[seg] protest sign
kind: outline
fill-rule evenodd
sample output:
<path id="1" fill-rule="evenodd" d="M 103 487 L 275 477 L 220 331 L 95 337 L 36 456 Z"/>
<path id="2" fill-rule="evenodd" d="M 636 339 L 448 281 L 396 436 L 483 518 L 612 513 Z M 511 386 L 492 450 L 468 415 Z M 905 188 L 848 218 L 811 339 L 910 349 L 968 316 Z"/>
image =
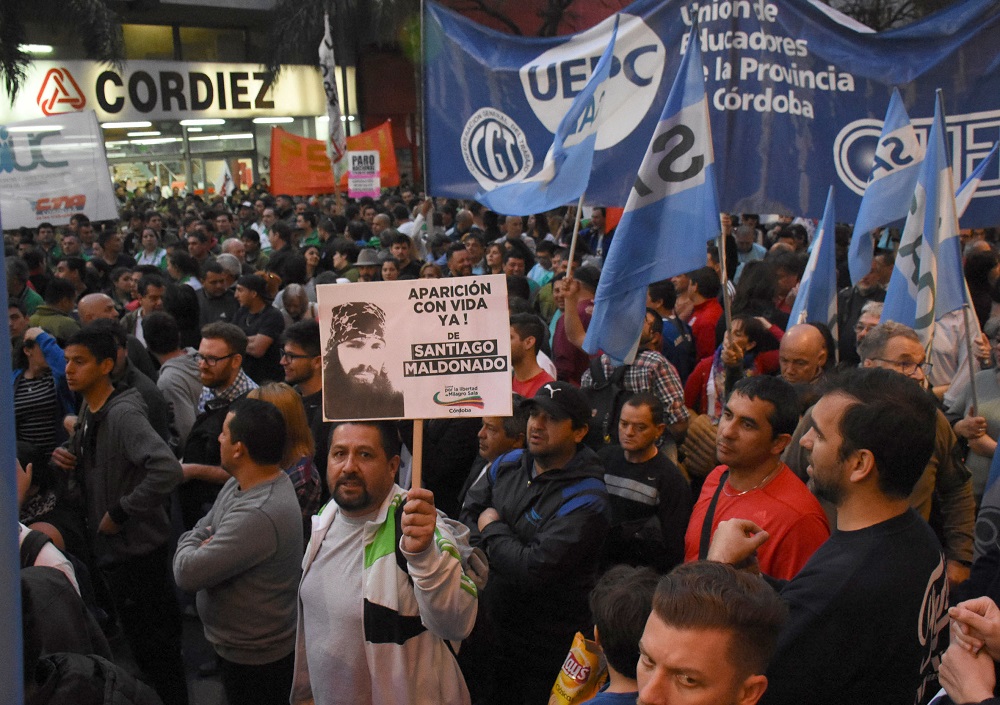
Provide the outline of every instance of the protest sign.
<path id="1" fill-rule="evenodd" d="M 986 156 L 1000 136 L 1000 42 L 1000 5 L 993 0 L 963 0 L 906 27 L 875 34 L 821 3 L 810 0 L 634 0 L 617 15 L 618 30 L 610 76 L 602 86 L 606 114 L 598 130 L 586 204 L 624 206 L 688 45 L 688 34 L 695 23 L 703 61 L 719 180 L 720 206 L 728 212 L 785 213 L 820 218 L 830 184 L 836 185 L 835 209 L 844 221 L 853 221 L 876 155 L 883 121 L 894 87 L 898 87 L 922 144 L 926 141 L 938 88 L 945 88 L 949 143 L 957 187 Z M 589 79 L 611 39 L 615 16 L 577 34 L 546 38 L 508 35 L 483 27 L 433 1 L 424 2 L 423 74 L 428 192 L 441 197 L 463 198 L 536 177 L 558 124 Z M 1000 208 L 1000 164 L 993 163 L 962 221 L 965 227 L 995 226 Z M 676 138 L 658 149 L 662 174 L 681 174 L 701 156 L 692 143 Z"/>
<path id="2" fill-rule="evenodd" d="M 105 151 L 103 137 L 94 112 L 90 110 L 0 125 L 0 210 L 5 228 L 14 229 L 20 227 L 36 228 L 41 221 L 58 225 L 68 224 L 73 214 L 84 213 L 93 221 L 118 219 L 118 211 Z"/>
<path id="3" fill-rule="evenodd" d="M 391 418 L 419 419 L 494 416 L 508 416 L 512 413 L 509 322 L 505 276 L 499 275 L 433 280 L 412 280 L 322 285 L 317 287 L 323 363 L 324 420 Z"/>
<path id="4" fill-rule="evenodd" d="M 348 182 L 349 198 L 361 198 L 366 196 L 378 198 L 381 194 L 380 153 L 376 150 L 366 150 L 364 151 L 348 151 L 348 158 L 349 163 Z"/>

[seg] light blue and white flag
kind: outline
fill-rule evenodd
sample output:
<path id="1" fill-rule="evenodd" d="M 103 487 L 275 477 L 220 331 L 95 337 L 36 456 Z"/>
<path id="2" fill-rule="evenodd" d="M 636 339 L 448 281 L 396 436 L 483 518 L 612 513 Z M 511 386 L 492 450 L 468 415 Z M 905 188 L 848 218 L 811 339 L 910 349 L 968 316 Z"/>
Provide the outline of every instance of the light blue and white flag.
<path id="1" fill-rule="evenodd" d="M 643 326 L 647 286 L 651 283 L 705 266 L 707 242 L 718 236 L 720 228 L 712 134 L 699 45 L 693 29 L 685 54 L 629 196 L 613 242 L 603 266 L 592 317 L 583 348 L 592 355 L 603 349 L 616 362 L 630 363 L 634 358 Z"/>
<path id="2" fill-rule="evenodd" d="M 509 215 L 531 215 L 547 211 L 577 200 L 586 192 L 591 173 L 598 129 L 602 121 L 602 110 L 605 94 L 602 88 L 611 73 L 618 30 L 617 15 L 610 41 L 587 82 L 573 101 L 568 111 L 557 127 L 552 144 L 538 173 L 521 181 L 499 186 L 489 191 L 479 191 L 474 199 L 495 212 Z"/>
<path id="3" fill-rule="evenodd" d="M 894 269 L 885 300 L 881 321 L 895 321 L 914 328 L 925 347 L 929 348 L 933 339 L 935 321 L 944 315 L 965 305 L 965 284 L 960 253 L 953 181 L 945 144 L 945 127 L 939 102 L 928 138 L 926 154 L 913 195 L 911 208 L 904 227 Z"/>
<path id="4" fill-rule="evenodd" d="M 848 256 L 848 262 L 851 281 L 855 284 L 871 270 L 874 244 L 871 231 L 907 216 L 919 172 L 919 166 L 924 156 L 924 148 L 920 145 L 898 90 L 894 89 L 876 151 L 872 168 L 856 220 Z"/>
<path id="5" fill-rule="evenodd" d="M 977 166 L 962 185 L 959 188 L 955 196 L 957 217 L 960 219 L 969 205 L 975 193 L 983 179 L 985 172 L 995 158 L 1000 147 L 1000 142 L 994 144 L 993 148 L 987 155 Z"/>
<path id="6" fill-rule="evenodd" d="M 837 339 L 837 298 L 835 248 L 834 187 L 830 186 L 829 192 L 824 213 L 810 248 L 810 254 L 788 322 L 787 329 L 800 323 L 819 322 L 829 327 L 835 339 Z"/>

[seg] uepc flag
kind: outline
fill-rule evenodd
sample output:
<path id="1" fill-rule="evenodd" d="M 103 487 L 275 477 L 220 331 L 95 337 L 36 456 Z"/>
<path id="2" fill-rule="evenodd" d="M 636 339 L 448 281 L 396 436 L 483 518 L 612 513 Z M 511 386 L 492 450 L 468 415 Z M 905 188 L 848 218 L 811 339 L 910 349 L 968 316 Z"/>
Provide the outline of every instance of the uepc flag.
<path id="1" fill-rule="evenodd" d="M 905 218 L 908 213 L 924 152 L 904 106 L 898 89 L 894 89 L 876 150 L 872 168 L 856 220 L 848 257 L 849 272 L 853 284 L 870 272 L 873 256 L 872 231 L 889 223 Z"/>
<path id="2" fill-rule="evenodd" d="M 809 257 L 789 319 L 787 328 L 802 323 L 819 322 L 829 327 L 834 337 L 837 338 L 837 300 L 835 242 L 834 189 L 831 185 L 820 227 L 813 240 Z"/>
<path id="3" fill-rule="evenodd" d="M 926 348 L 933 340 L 934 322 L 944 315 L 965 305 L 964 284 L 958 236 L 958 227 L 951 170 L 947 158 L 944 120 L 938 103 L 928 141 L 926 154 L 915 189 L 909 214 L 906 221 L 884 305 L 881 321 L 895 321 L 914 328 Z"/>
<path id="4" fill-rule="evenodd" d="M 478 192 L 474 199 L 496 212 L 511 215 L 530 215 L 547 211 L 578 199 L 586 190 L 590 177 L 598 129 L 604 116 L 602 110 L 606 93 L 601 89 L 610 74 L 618 30 L 617 17 L 611 38 L 590 78 L 571 104 L 556 130 L 553 142 L 538 173 L 521 181 Z M 488 160 L 494 157 L 488 153 L 490 142 L 485 139 L 477 140 L 473 146 L 476 159 Z"/>
<path id="5" fill-rule="evenodd" d="M 593 314 L 583 348 L 592 355 L 602 350 L 618 362 L 631 362 L 635 356 L 643 324 L 647 285 L 651 283 L 705 266 L 706 243 L 719 233 L 719 212 L 712 136 L 699 43 L 692 40 L 687 49 L 631 191 L 613 243 L 603 266 Z"/>

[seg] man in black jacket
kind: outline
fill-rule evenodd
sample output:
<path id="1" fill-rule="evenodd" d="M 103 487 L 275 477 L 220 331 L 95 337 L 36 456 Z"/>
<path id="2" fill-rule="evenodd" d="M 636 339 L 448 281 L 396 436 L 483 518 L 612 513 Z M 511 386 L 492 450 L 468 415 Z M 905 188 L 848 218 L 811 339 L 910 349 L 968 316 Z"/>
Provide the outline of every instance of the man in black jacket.
<path id="1" fill-rule="evenodd" d="M 478 483 L 467 496 L 463 520 L 475 532 L 490 561 L 491 575 L 482 600 L 495 637 L 493 666 L 496 682 L 504 685 L 495 691 L 497 703 L 517 705 L 545 702 L 576 632 L 590 633 L 591 625 L 587 598 L 596 581 L 600 554 L 610 524 L 607 493 L 598 457 L 581 443 L 587 432 L 592 410 L 580 391 L 566 382 L 550 382 L 541 387 L 534 398 L 523 402 L 530 412 L 527 428 L 527 451 L 490 469 L 487 483 Z"/>

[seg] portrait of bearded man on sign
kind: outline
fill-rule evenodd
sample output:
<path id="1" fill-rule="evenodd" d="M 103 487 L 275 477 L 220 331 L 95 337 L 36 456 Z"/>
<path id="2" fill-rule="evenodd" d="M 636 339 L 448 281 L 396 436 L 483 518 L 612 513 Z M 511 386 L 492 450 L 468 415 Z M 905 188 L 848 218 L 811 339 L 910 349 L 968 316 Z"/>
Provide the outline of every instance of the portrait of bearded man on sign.
<path id="1" fill-rule="evenodd" d="M 380 307 L 367 302 L 350 302 L 332 307 L 330 334 L 324 355 L 323 382 L 324 413 L 326 420 L 345 420 L 391 418 L 401 418 L 404 414 L 404 395 L 394 389 L 386 371 L 387 356 L 385 334 L 385 313 Z"/>

